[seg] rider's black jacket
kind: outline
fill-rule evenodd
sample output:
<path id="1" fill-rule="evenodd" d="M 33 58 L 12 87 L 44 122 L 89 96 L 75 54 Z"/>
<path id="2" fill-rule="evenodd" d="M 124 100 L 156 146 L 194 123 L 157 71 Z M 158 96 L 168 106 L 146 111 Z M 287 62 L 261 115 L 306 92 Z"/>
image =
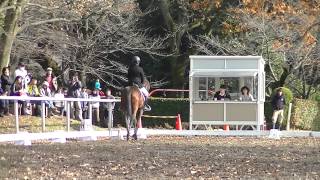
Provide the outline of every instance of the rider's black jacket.
<path id="1" fill-rule="evenodd" d="M 135 84 L 138 85 L 139 88 L 142 88 L 143 86 L 144 81 L 145 77 L 143 69 L 140 66 L 136 65 L 131 65 L 128 70 L 128 85 L 131 86 Z"/>

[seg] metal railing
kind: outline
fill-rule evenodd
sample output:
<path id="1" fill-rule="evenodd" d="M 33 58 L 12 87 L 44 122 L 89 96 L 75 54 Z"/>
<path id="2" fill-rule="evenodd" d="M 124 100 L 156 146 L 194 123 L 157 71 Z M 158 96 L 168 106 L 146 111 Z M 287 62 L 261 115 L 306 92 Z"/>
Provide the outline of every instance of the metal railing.
<path id="1" fill-rule="evenodd" d="M 19 123 L 19 104 L 18 106 L 19 101 L 41 101 L 41 110 L 42 128 L 42 132 L 45 132 L 46 126 L 45 107 L 46 109 L 45 101 L 62 102 L 66 103 L 67 105 L 66 115 L 67 119 L 66 126 L 67 132 L 70 132 L 70 115 L 71 103 L 74 102 L 91 102 L 98 103 L 96 102 L 103 103 L 113 103 L 122 101 L 119 99 L 93 99 L 87 98 L 89 99 L 79 98 L 64 98 L 44 97 L 38 97 L 18 96 L 0 96 L 0 100 L 8 100 L 13 101 L 14 105 L 14 111 L 15 121 L 16 133 L 19 133 L 19 128 L 20 130 Z M 108 129 L 111 134 L 111 128 L 112 114 L 113 108 L 110 107 L 112 106 L 108 106 Z M 89 119 L 92 119 L 92 105 L 93 104 L 89 103 Z"/>
<path id="2" fill-rule="evenodd" d="M 189 91 L 187 88 L 186 90 L 182 89 L 154 89 L 156 90 L 152 90 L 149 94 L 149 98 L 150 97 L 156 93 L 159 92 L 164 92 L 162 93 L 171 92 L 189 92 Z"/>

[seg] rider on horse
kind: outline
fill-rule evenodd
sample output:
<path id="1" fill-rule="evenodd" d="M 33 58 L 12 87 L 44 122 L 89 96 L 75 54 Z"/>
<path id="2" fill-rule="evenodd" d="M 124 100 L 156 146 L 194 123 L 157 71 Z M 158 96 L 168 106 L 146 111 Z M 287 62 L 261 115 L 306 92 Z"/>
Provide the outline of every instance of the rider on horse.
<path id="1" fill-rule="evenodd" d="M 138 56 L 134 56 L 132 60 L 131 64 L 128 70 L 128 82 L 129 86 L 134 86 L 134 85 L 138 86 L 145 99 L 145 102 L 144 111 L 151 111 L 151 107 L 147 104 L 149 93 L 145 87 L 144 86 L 145 77 L 143 69 L 139 66 L 140 62 L 140 58 Z"/>

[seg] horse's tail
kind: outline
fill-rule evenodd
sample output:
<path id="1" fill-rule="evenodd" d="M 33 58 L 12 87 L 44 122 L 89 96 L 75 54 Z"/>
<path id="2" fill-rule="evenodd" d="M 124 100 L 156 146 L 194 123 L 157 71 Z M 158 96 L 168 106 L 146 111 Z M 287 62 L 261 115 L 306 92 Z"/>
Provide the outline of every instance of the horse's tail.
<path id="1" fill-rule="evenodd" d="M 126 104 L 127 112 L 130 118 L 130 121 L 132 121 L 132 93 L 130 89 L 130 88 L 125 89 L 127 90 L 126 97 L 127 95 L 126 100 L 127 98 Z"/>

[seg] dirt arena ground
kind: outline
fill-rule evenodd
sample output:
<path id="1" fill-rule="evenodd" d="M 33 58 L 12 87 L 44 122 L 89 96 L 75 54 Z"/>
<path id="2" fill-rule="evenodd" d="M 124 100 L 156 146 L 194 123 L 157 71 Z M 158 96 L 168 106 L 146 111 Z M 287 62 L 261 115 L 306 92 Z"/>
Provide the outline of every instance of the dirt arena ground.
<path id="1" fill-rule="evenodd" d="M 284 138 L 280 140 L 272 140 L 264 138 L 218 137 L 150 137 L 146 140 L 133 141 L 129 142 L 105 139 L 93 142 L 70 141 L 65 144 L 61 144 L 44 142 L 36 143 L 29 147 L 20 146 L 9 144 L 0 144 L 0 179 L 98 179 L 211 179 L 320 179 L 320 139 L 308 138 Z"/>

